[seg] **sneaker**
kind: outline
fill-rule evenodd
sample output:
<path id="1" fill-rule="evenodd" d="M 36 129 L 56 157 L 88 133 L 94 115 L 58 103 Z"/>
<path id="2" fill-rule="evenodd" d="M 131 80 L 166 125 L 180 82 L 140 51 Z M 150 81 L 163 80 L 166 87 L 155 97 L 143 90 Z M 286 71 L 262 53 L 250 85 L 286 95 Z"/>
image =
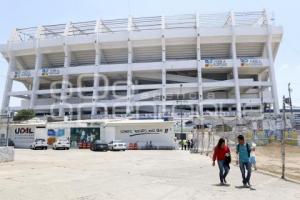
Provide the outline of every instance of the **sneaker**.
<path id="1" fill-rule="evenodd" d="M 249 187 L 251 187 L 250 181 L 249 183 L 248 181 L 246 185 Z"/>
<path id="2" fill-rule="evenodd" d="M 227 183 L 226 179 L 223 179 L 224 184 L 228 184 Z"/>

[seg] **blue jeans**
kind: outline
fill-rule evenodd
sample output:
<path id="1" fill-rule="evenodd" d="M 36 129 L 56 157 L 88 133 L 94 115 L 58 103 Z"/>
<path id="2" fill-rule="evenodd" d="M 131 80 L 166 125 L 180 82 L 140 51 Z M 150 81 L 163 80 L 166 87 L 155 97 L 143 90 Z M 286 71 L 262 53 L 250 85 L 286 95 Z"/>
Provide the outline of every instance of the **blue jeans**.
<path id="1" fill-rule="evenodd" d="M 267 139 L 265 140 L 269 139 L 270 135 L 270 130 L 265 130 L 264 132 L 264 136 L 265 138 L 263 139 Z"/>
<path id="2" fill-rule="evenodd" d="M 223 183 L 224 183 L 224 179 L 225 179 L 229 172 L 229 165 L 224 162 L 226 161 L 222 160 L 219 160 L 218 162 L 219 170 L 219 174 L 220 182 Z"/>
<path id="3" fill-rule="evenodd" d="M 242 175 L 243 180 L 243 184 L 250 183 L 251 173 L 251 163 L 249 162 L 244 162 L 240 161 L 239 166 L 240 166 L 240 170 Z M 246 176 L 246 172 L 247 170 L 247 174 Z"/>

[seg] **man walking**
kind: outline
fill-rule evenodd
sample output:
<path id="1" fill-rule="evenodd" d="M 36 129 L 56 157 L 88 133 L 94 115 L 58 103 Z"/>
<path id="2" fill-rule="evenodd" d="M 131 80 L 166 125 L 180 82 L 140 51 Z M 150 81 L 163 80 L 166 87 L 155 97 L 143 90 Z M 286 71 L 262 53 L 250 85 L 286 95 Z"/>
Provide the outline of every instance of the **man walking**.
<path id="1" fill-rule="evenodd" d="M 189 151 L 191 146 L 190 140 L 187 140 L 187 147 Z"/>
<path id="2" fill-rule="evenodd" d="M 238 154 L 237 159 L 237 163 L 239 163 L 240 168 L 242 176 L 243 182 L 243 186 L 245 187 L 249 187 L 251 186 L 250 182 L 251 174 L 251 168 L 250 157 L 251 149 L 249 144 L 245 142 L 244 136 L 243 135 L 239 135 L 237 139 L 238 139 L 238 144 L 236 148 L 236 153 Z M 247 170 L 247 174 L 246 172 Z"/>
<path id="3" fill-rule="evenodd" d="M 184 150 L 187 150 L 187 140 L 185 139 L 183 140 Z"/>

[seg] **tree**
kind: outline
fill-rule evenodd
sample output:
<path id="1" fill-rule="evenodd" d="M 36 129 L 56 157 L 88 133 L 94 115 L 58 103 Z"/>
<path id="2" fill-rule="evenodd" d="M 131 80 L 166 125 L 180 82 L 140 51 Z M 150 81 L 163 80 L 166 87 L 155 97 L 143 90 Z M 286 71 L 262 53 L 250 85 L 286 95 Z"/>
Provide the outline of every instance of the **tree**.
<path id="1" fill-rule="evenodd" d="M 16 115 L 14 116 L 14 120 L 17 121 L 23 121 L 31 119 L 35 117 L 35 113 L 34 110 L 30 109 L 25 109 L 18 111 Z"/>

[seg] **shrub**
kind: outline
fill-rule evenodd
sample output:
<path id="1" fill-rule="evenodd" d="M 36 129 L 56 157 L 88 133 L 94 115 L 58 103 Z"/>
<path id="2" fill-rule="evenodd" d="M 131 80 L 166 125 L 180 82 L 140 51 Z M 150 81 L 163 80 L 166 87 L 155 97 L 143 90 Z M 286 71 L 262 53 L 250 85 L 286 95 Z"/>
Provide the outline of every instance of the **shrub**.
<path id="1" fill-rule="evenodd" d="M 18 111 L 16 115 L 14 116 L 14 120 L 17 121 L 23 121 L 31 119 L 35 117 L 35 113 L 34 110 L 30 109 L 25 109 Z"/>

